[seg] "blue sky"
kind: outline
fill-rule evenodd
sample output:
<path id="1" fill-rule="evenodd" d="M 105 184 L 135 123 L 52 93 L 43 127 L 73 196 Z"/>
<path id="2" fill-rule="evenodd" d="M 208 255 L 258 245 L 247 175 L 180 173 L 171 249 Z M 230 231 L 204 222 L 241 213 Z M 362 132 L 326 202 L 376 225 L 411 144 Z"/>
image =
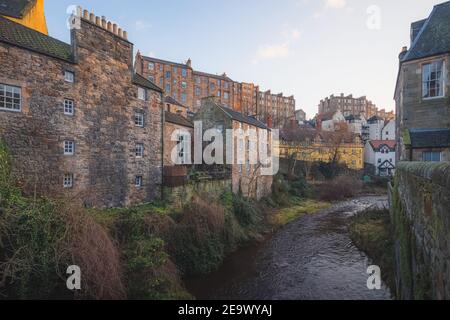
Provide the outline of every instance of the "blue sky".
<path id="1" fill-rule="evenodd" d="M 258 83 L 262 89 L 270 89 L 275 93 L 294 94 L 297 101 L 297 108 L 303 108 L 311 118 L 316 114 L 319 101 L 330 94 L 351 93 L 358 96 L 365 95 L 380 107 L 390 110 L 394 109 L 393 93 L 398 69 L 398 55 L 402 47 L 409 44 L 409 27 L 411 22 L 425 18 L 441 0 L 229 0 L 135 0 L 131 1 L 107 0 L 46 0 L 46 14 L 50 35 L 69 43 L 69 30 L 65 28 L 66 8 L 71 5 L 78 5 L 116 22 L 129 33 L 129 38 L 143 54 L 182 63 L 191 57 L 194 69 L 212 73 L 227 73 L 233 80 Z"/>

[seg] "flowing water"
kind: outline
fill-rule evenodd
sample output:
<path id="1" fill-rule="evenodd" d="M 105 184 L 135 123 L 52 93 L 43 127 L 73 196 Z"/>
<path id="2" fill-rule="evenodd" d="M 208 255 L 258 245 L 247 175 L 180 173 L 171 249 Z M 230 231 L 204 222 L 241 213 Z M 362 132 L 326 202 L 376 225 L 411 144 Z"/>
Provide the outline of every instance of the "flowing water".
<path id="1" fill-rule="evenodd" d="M 367 268 L 372 264 L 369 258 L 352 243 L 349 233 L 349 227 L 352 216 L 372 206 L 380 207 L 387 206 L 386 197 L 363 197 L 335 205 L 331 208 L 312 215 L 305 215 L 288 225 L 264 243 L 244 248 L 229 257 L 220 269 L 210 275 L 187 280 L 187 286 L 191 293 L 199 299 L 274 300 L 329 300 L 356 299 L 360 300 L 391 299 L 391 293 L 384 283 L 381 290 L 368 290 L 367 285 Z"/>

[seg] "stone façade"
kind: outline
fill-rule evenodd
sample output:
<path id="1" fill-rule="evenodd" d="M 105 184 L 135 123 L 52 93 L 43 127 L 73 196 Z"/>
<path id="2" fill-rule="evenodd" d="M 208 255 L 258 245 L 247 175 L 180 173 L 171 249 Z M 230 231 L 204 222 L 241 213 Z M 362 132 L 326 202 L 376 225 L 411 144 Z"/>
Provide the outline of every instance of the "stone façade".
<path id="1" fill-rule="evenodd" d="M 80 18 L 80 28 L 71 30 L 71 48 L 73 55 L 72 59 L 60 59 L 0 41 L 0 83 L 20 87 L 22 92 L 22 112 L 0 111 L 0 136 L 6 140 L 13 158 L 13 168 L 17 181 L 26 193 L 58 198 L 63 197 L 80 200 L 85 206 L 106 207 L 119 207 L 150 201 L 161 196 L 162 170 L 162 141 L 163 119 L 162 92 L 146 87 L 147 101 L 138 100 L 138 88 L 133 70 L 133 44 L 117 33 L 106 30 L 92 20 Z M 64 99 L 73 99 L 75 109 L 74 116 L 64 115 Z M 65 140 L 74 141 L 75 153 L 71 156 L 64 156 L 63 144 Z M 73 174 L 74 181 L 73 188 L 63 189 L 63 178 L 65 174 Z M 136 127 L 134 117 L 136 112 L 144 114 L 144 127 Z M 136 159 L 135 152 L 136 143 L 144 145 L 144 156 Z M 65 71 L 72 71 L 75 76 L 74 83 L 67 83 L 64 78 Z M 135 187 L 136 176 L 142 177 L 142 187 Z"/>

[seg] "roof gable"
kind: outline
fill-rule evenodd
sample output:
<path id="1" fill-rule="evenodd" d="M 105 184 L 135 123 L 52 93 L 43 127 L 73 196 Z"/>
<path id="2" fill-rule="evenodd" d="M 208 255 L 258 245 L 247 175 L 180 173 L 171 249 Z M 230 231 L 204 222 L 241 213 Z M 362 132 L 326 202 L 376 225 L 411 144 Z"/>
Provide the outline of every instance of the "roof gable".
<path id="1" fill-rule="evenodd" d="M 136 73 L 133 76 L 133 83 L 136 85 L 144 87 L 158 92 L 163 93 L 163 90 L 149 80 Z"/>
<path id="2" fill-rule="evenodd" d="M 412 25 L 415 27 L 414 36 L 414 41 L 412 44 L 410 49 L 403 58 L 402 61 L 408 61 L 446 53 L 450 53 L 450 2 L 445 2 L 434 7 L 432 12 L 426 21 L 420 21 Z M 420 31 L 416 30 L 421 27 Z"/>

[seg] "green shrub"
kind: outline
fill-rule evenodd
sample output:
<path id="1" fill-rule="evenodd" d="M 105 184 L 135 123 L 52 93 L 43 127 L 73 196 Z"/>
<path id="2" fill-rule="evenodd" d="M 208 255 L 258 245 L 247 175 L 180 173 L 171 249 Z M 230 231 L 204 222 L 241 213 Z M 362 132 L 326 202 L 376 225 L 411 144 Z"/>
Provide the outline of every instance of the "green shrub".
<path id="1" fill-rule="evenodd" d="M 261 216 L 259 211 L 254 202 L 250 200 L 243 197 L 241 193 L 233 196 L 233 212 L 239 223 L 243 227 L 249 227 L 254 226 L 261 221 Z"/>

